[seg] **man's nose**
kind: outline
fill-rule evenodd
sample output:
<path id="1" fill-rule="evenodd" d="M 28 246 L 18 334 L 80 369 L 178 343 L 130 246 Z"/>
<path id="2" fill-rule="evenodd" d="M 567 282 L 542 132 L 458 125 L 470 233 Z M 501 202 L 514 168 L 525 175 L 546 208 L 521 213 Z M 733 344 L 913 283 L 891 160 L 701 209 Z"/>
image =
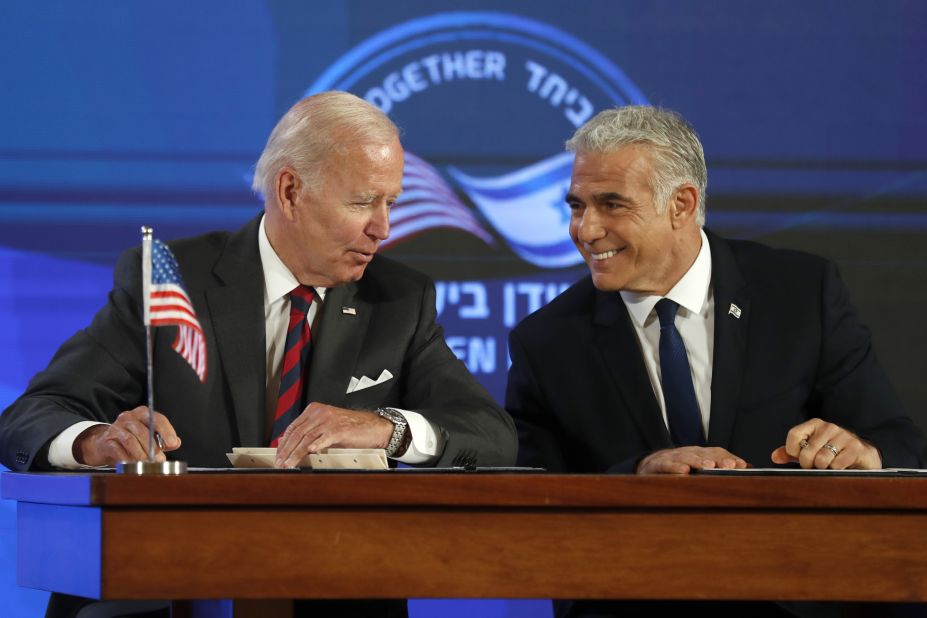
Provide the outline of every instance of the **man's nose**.
<path id="1" fill-rule="evenodd" d="M 380 241 L 386 240 L 389 236 L 390 226 L 389 220 L 390 208 L 385 202 L 375 207 L 373 214 L 369 222 L 366 230 L 368 235 Z"/>
<path id="2" fill-rule="evenodd" d="M 584 243 L 591 243 L 605 236 L 605 234 L 600 217 L 594 208 L 585 208 L 578 225 L 577 236 L 580 241 Z"/>

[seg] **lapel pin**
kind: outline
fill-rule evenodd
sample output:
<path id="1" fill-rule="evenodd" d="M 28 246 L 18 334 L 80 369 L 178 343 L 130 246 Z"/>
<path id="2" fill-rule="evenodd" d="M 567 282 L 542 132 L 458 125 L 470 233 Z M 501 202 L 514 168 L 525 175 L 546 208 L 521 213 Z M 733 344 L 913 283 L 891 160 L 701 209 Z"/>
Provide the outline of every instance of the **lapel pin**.
<path id="1" fill-rule="evenodd" d="M 738 319 L 741 317 L 742 310 L 735 304 L 731 303 L 729 309 L 728 314 L 733 316 Z"/>
<path id="2" fill-rule="evenodd" d="M 342 313 L 348 315 L 356 315 L 356 309 L 353 307 L 342 307 Z"/>

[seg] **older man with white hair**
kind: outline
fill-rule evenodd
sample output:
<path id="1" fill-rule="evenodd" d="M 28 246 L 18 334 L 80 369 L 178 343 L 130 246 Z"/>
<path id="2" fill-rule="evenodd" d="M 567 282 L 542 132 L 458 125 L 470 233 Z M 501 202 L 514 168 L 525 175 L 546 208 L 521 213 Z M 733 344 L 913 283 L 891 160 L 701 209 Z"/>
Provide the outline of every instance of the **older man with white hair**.
<path id="1" fill-rule="evenodd" d="M 203 381 L 172 348 L 174 328 L 155 330 L 155 428 L 165 443 L 156 458 L 175 457 L 196 466 L 227 466 L 225 453 L 237 446 L 277 445 L 277 467 L 293 467 L 306 455 L 331 447 L 386 448 L 388 456 L 414 466 L 512 465 L 517 442 L 512 422 L 449 349 L 436 322 L 434 285 L 426 276 L 376 254 L 380 243 L 389 236 L 389 210 L 402 190 L 403 154 L 397 128 L 379 109 L 346 92 L 327 92 L 304 99 L 291 108 L 274 128 L 255 171 L 254 188 L 264 196 L 264 212 L 236 233 L 219 232 L 169 243 L 202 327 L 209 363 Z M 0 462 L 19 470 L 108 465 L 147 458 L 148 430 L 140 250 L 127 251 L 118 261 L 109 301 L 90 324 L 64 344 L 46 369 L 34 378 L 25 393 L 0 416 Z M 343 605 L 319 610 L 318 615 L 340 615 Z M 358 616 L 380 611 L 365 605 Z"/>

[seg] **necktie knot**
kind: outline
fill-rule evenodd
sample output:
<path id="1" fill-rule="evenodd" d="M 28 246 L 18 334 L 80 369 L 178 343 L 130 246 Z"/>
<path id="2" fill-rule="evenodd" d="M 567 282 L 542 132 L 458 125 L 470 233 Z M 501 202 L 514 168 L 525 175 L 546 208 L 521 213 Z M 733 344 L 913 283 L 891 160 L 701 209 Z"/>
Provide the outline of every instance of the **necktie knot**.
<path id="1" fill-rule="evenodd" d="M 291 307 L 304 315 L 309 312 L 308 311 L 314 298 L 314 291 L 312 287 L 301 285 L 292 290 L 289 294 L 289 298 L 291 303 Z"/>
<path id="2" fill-rule="evenodd" d="M 661 329 L 674 325 L 679 304 L 667 298 L 664 298 L 657 302 L 655 309 L 660 322 Z"/>

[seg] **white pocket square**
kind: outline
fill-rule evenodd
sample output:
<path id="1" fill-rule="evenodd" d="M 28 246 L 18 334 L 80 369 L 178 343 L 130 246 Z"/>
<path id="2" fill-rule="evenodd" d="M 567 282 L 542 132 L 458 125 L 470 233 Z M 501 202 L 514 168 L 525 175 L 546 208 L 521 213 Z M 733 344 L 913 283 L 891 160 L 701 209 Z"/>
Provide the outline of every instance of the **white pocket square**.
<path id="1" fill-rule="evenodd" d="M 347 394 L 358 391 L 381 384 L 393 378 L 393 375 L 388 370 L 384 369 L 376 380 L 373 380 L 366 376 L 361 376 L 360 380 L 359 378 L 351 377 L 346 393 Z"/>

